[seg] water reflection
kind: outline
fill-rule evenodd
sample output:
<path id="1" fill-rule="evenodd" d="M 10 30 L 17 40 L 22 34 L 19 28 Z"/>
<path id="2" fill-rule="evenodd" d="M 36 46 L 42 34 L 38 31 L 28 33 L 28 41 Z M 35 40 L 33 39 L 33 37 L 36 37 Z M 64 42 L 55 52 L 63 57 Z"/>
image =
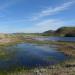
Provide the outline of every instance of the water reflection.
<path id="1" fill-rule="evenodd" d="M 64 60 L 68 58 L 67 56 L 62 53 L 58 52 L 57 49 L 58 48 L 55 48 L 47 46 L 41 46 L 30 44 L 26 44 L 22 43 L 24 44 L 18 44 L 14 46 L 5 47 L 4 50 L 8 50 L 6 51 L 9 52 L 9 56 L 6 58 L 11 57 L 7 60 L 3 59 L 5 60 L 1 59 L 0 60 L 0 69 L 7 69 L 17 67 L 30 67 L 30 68 L 38 66 L 46 66 L 54 64 Z"/>

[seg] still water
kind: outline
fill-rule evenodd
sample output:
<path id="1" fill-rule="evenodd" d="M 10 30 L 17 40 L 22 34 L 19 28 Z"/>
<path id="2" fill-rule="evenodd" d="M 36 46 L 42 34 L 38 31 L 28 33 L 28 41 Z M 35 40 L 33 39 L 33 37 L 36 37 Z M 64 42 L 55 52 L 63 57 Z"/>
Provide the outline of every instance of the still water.
<path id="1" fill-rule="evenodd" d="M 71 42 L 75 42 L 75 37 L 49 37 L 45 38 L 34 38 L 34 39 L 42 41 L 46 40 L 53 41 L 64 41 Z"/>
<path id="2" fill-rule="evenodd" d="M 6 69 L 18 66 L 21 67 L 33 67 L 42 66 L 46 66 L 54 64 L 67 59 L 68 57 L 62 53 L 58 52 L 57 49 L 58 48 L 54 48 L 50 46 L 42 45 L 31 44 L 27 43 L 28 44 L 21 43 L 23 44 L 18 44 L 14 46 L 5 47 L 4 49 L 8 52 L 10 53 L 8 57 L 7 58 L 9 59 L 1 59 L 0 57 L 0 69 Z"/>

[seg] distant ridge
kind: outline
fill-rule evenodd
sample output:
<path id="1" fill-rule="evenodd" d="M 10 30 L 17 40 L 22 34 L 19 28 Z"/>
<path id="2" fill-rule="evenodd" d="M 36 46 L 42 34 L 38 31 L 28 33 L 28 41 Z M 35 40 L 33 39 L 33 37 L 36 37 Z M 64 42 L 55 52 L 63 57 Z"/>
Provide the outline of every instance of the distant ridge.
<path id="1" fill-rule="evenodd" d="M 49 30 L 43 33 L 43 35 L 45 35 L 56 36 L 60 36 L 71 37 L 75 37 L 75 27 L 62 27 L 60 28 L 55 31 Z"/>
<path id="2" fill-rule="evenodd" d="M 36 37 L 41 36 L 59 36 L 63 37 L 61 36 L 66 37 L 75 37 L 75 27 L 62 27 L 58 29 L 54 31 L 55 30 L 49 30 L 42 33 L 0 33 L 0 39 L 3 38 L 7 38 L 14 37 L 12 38 L 16 37 L 20 37 L 21 38 L 25 36 L 25 37 L 28 36 L 26 37 L 30 37 L 34 36 L 32 37 L 38 36 Z"/>

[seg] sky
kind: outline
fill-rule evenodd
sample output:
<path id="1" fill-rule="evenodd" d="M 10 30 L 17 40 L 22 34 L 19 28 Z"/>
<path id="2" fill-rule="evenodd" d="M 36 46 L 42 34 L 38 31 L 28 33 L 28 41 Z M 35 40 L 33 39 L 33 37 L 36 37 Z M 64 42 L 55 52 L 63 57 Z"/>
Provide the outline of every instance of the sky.
<path id="1" fill-rule="evenodd" d="M 43 32 L 49 30 L 55 30 L 61 27 L 66 26 L 75 26 L 75 0 L 0 0 L 0 33 L 14 33 L 18 32 L 31 33 L 38 33 Z"/>

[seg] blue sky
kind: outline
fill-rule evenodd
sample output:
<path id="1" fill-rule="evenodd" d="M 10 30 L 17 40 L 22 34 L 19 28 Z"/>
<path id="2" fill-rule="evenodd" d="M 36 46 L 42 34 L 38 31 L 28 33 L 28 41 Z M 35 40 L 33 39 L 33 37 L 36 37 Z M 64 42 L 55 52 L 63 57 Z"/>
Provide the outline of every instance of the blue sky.
<path id="1" fill-rule="evenodd" d="M 47 30 L 54 30 L 60 27 L 65 26 L 75 26 L 75 0 L 0 0 L 0 33 L 8 33 L 21 32 L 30 33 L 43 32 Z"/>

